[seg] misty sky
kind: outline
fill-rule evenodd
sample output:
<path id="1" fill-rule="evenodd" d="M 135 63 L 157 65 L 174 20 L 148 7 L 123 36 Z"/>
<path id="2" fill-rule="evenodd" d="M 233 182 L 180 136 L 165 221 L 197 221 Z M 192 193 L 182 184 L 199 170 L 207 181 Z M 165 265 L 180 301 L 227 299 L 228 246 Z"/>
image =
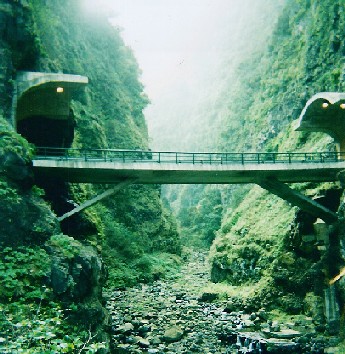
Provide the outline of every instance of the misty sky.
<path id="1" fill-rule="evenodd" d="M 217 34 L 220 16 L 231 3 L 235 4 L 239 0 L 84 0 L 89 11 L 106 8 L 110 15 L 114 18 L 113 22 L 121 27 L 124 40 L 133 50 L 142 70 L 142 80 L 146 86 L 146 91 L 152 100 L 168 85 L 170 81 L 183 76 L 197 69 L 197 57 L 202 62 L 208 58 L 217 55 Z"/>
<path id="2" fill-rule="evenodd" d="M 196 131 L 201 129 L 199 116 L 205 116 L 206 106 L 211 107 L 217 103 L 219 93 L 230 83 L 225 81 L 230 78 L 236 83 L 235 73 L 238 65 L 264 46 L 270 32 L 269 19 L 274 26 L 275 19 L 264 9 L 269 0 L 83 0 L 86 11 L 93 17 L 98 11 L 105 13 L 114 25 L 122 28 L 122 36 L 126 44 L 131 47 L 142 71 L 142 81 L 151 103 L 144 112 L 148 127 L 150 139 L 150 146 L 156 149 L 194 149 L 193 141 L 200 145 Z M 280 7 L 286 0 L 271 0 L 270 8 Z M 214 140 L 211 135 L 208 140 Z"/>

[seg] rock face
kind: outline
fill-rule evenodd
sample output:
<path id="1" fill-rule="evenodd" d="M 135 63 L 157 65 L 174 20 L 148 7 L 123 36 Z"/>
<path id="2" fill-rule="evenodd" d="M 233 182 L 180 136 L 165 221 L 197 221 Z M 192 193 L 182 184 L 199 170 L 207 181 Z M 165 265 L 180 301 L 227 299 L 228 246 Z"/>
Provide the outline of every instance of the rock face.
<path id="1" fill-rule="evenodd" d="M 66 304 L 73 303 L 77 304 L 77 310 L 73 314 L 75 321 L 80 322 L 87 321 L 88 324 L 94 327 L 102 323 L 106 316 L 106 313 L 99 300 L 102 295 L 102 287 L 105 281 L 106 273 L 102 262 L 99 256 L 93 247 L 83 245 L 79 242 L 70 237 L 63 235 L 58 235 L 51 238 L 47 245 L 52 258 L 51 275 L 50 282 L 55 295 Z"/>
<path id="2" fill-rule="evenodd" d="M 15 194 L 15 190 L 7 186 L 6 191 L 7 195 L 2 200 L 0 204 L 0 241 L 4 245 L 14 246 L 23 245 L 42 245 L 49 239 L 51 235 L 59 232 L 59 227 L 58 222 L 46 203 L 31 192 L 28 192 L 23 195 Z"/>
<path id="3" fill-rule="evenodd" d="M 80 245 L 80 253 L 70 258 L 62 257 L 54 248 L 52 258 L 52 268 L 51 281 L 53 290 L 57 295 L 77 300 L 80 300 L 93 295 L 99 293 L 101 280 L 103 276 L 102 264 L 99 257 L 91 247 L 87 247 Z"/>
<path id="4" fill-rule="evenodd" d="M 12 151 L 8 151 L 10 152 L 6 152 L 0 156 L 0 165 L 7 176 L 11 179 L 27 186 L 31 186 L 33 183 L 33 175 L 31 165 L 26 162 L 21 156 Z"/>
<path id="5" fill-rule="evenodd" d="M 15 1 L 7 0 L 2 0 L 0 6 L 0 96 L 0 113 L 9 118 L 11 117 L 11 110 L 13 91 L 12 80 L 13 70 L 17 69 L 21 70 L 34 69 L 38 58 L 39 49 L 33 35 L 33 22 L 28 2 L 24 0 Z"/>

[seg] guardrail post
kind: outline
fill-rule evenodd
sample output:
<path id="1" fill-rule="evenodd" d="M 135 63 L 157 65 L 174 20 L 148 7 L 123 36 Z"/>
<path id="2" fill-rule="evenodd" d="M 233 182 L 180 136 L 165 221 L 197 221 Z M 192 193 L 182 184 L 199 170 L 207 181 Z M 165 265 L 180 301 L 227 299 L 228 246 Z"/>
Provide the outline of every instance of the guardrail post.
<path id="1" fill-rule="evenodd" d="M 241 153 L 241 161 L 243 165 L 244 163 L 244 153 Z"/>
<path id="2" fill-rule="evenodd" d="M 158 163 L 162 162 L 161 161 L 161 154 L 162 153 L 158 152 Z"/>
<path id="3" fill-rule="evenodd" d="M 291 153 L 288 153 L 288 158 L 290 164 L 291 162 Z"/>
<path id="4" fill-rule="evenodd" d="M 260 153 L 257 153 L 257 163 L 260 164 Z"/>
<path id="5" fill-rule="evenodd" d="M 209 162 L 211 166 L 212 163 L 212 154 L 209 154 Z"/>
<path id="6" fill-rule="evenodd" d="M 125 162 L 125 150 L 124 152 L 123 150 L 122 155 L 123 162 Z"/>
<path id="7" fill-rule="evenodd" d="M 176 151 L 175 155 L 176 159 L 175 160 L 177 165 L 178 163 L 178 154 Z"/>
<path id="8" fill-rule="evenodd" d="M 192 162 L 194 165 L 195 161 L 195 155 L 196 154 L 192 153 Z"/>

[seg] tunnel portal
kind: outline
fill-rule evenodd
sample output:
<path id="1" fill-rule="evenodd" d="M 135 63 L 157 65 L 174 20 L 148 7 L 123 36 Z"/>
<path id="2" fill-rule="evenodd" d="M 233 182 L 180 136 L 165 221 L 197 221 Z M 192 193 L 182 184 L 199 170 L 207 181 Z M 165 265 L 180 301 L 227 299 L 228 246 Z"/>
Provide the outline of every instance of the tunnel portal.
<path id="1" fill-rule="evenodd" d="M 73 117 L 73 113 L 71 110 L 70 116 L 66 119 L 62 120 L 56 119 L 49 119 L 44 116 L 32 116 L 18 122 L 17 123 L 17 132 L 27 139 L 28 141 L 36 146 L 43 147 L 61 147 L 65 148 L 70 147 L 73 141 L 74 135 L 75 121 Z"/>
<path id="2" fill-rule="evenodd" d="M 74 115 L 70 107 L 71 100 L 76 93 L 85 87 L 88 82 L 88 78 L 84 76 L 54 73 L 26 72 L 20 72 L 17 76 L 15 101 L 13 105 L 14 109 L 13 114 L 13 123 L 16 128 L 17 132 L 27 139 L 31 143 L 37 146 L 52 147 L 70 147 L 73 141 L 75 124 Z"/>
<path id="3" fill-rule="evenodd" d="M 311 97 L 307 102 L 299 118 L 296 128 L 297 131 L 318 132 L 323 132 L 329 134 L 335 141 L 338 152 L 345 152 L 345 93 L 341 92 L 320 92 Z M 344 156 L 342 153 L 342 159 Z"/>

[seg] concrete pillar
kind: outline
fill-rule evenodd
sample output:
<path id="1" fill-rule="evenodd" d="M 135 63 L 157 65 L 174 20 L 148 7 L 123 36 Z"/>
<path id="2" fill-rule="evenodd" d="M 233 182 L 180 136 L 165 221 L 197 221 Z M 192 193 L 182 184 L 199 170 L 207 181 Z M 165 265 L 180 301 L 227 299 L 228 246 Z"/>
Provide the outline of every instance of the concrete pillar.
<path id="1" fill-rule="evenodd" d="M 316 222 L 313 225 L 314 230 L 316 235 L 316 239 L 318 243 L 317 248 L 321 251 L 326 251 L 329 245 L 329 227 L 324 221 L 319 218 L 318 218 Z"/>
<path id="2" fill-rule="evenodd" d="M 340 326 L 340 312 L 336 297 L 335 287 L 334 285 L 330 285 L 329 287 L 324 290 L 325 304 L 325 314 L 326 320 L 330 334 L 336 334 L 339 332 Z"/>
<path id="3" fill-rule="evenodd" d="M 340 153 L 340 157 L 341 159 L 345 159 L 345 136 L 338 142 L 336 142 L 336 147 L 339 153 Z"/>

